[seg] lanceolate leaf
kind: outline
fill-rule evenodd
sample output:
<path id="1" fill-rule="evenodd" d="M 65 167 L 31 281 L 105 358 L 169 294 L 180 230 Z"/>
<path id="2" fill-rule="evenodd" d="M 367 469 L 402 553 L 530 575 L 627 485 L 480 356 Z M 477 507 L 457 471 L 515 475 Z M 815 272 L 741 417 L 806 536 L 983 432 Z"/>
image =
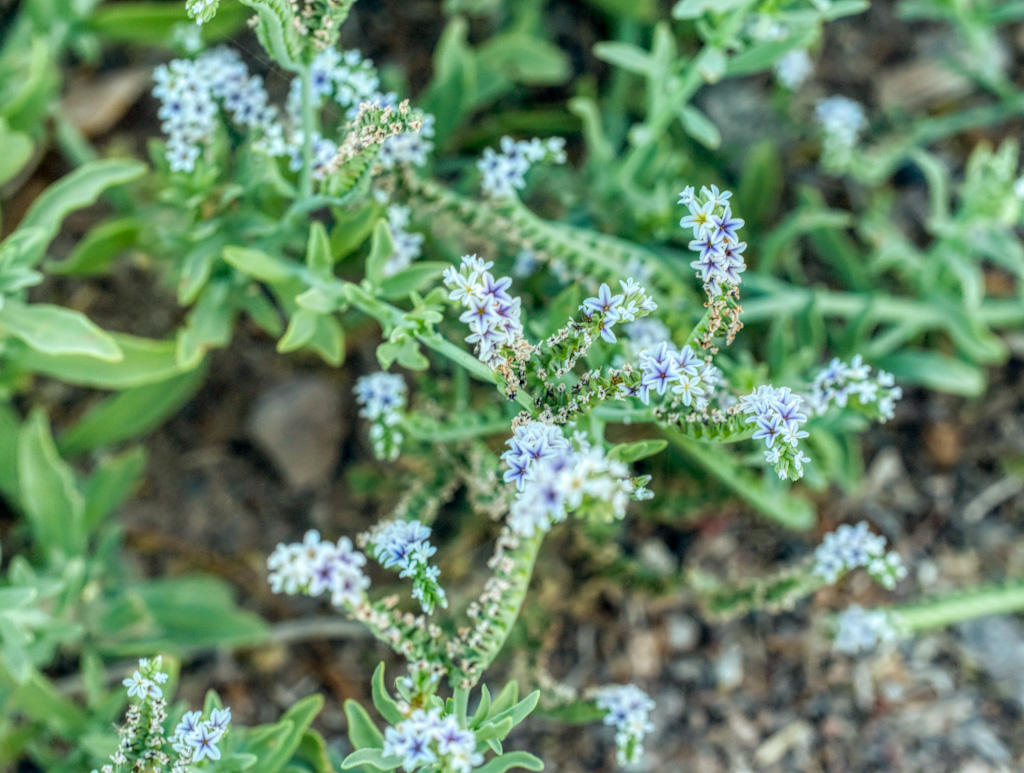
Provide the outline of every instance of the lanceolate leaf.
<path id="1" fill-rule="evenodd" d="M 123 358 L 120 348 L 112 337 L 95 325 L 85 316 L 72 310 L 46 304 L 26 304 L 8 298 L 0 310 L 0 328 L 22 340 L 34 349 L 45 354 L 56 355 L 83 355 L 116 363 Z"/>

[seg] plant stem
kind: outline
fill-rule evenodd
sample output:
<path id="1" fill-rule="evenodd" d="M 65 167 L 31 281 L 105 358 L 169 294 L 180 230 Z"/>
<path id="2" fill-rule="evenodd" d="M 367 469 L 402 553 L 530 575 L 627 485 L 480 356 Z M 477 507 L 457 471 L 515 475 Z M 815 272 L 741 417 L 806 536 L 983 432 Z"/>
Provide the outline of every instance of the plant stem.
<path id="1" fill-rule="evenodd" d="M 312 84 L 312 64 L 303 64 L 300 74 L 301 84 L 301 116 L 303 136 L 302 147 L 302 167 L 300 177 L 300 196 L 304 199 L 311 197 L 313 192 L 313 138 L 316 128 L 316 117 L 313 103 Z"/>
<path id="2" fill-rule="evenodd" d="M 913 631 L 919 631 L 940 628 L 954 623 L 982 617 L 1017 612 L 1024 609 L 1024 579 L 1018 578 L 1001 585 L 985 586 L 950 596 L 908 605 L 890 607 L 889 611 L 896 617 L 901 625 Z"/>

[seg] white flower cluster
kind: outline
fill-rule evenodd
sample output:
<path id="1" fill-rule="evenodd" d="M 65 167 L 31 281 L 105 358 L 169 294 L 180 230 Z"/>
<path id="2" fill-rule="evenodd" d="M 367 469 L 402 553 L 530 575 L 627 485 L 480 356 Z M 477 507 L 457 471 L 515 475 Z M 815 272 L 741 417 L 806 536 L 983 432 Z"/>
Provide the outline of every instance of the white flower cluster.
<path id="1" fill-rule="evenodd" d="M 366 558 L 347 537 L 342 537 L 335 543 L 323 541 L 316 530 L 310 530 L 306 534 L 302 543 L 279 544 L 268 559 L 269 581 L 273 592 L 291 595 L 302 593 L 315 597 L 329 592 L 332 605 L 354 607 L 363 600 L 370 581 L 362 571 Z"/>
<path id="2" fill-rule="evenodd" d="M 624 281 L 620 280 L 621 293 L 612 294 L 607 283 L 601 283 L 597 296 L 586 299 L 579 308 L 588 320 L 592 320 L 595 315 L 600 315 L 597 320 L 598 330 L 602 339 L 610 343 L 615 343 L 617 338 L 613 330 L 614 325 L 619 322 L 634 322 L 638 318 L 657 310 L 657 305 L 652 298 L 648 297 L 644 289 L 632 277 Z"/>
<path id="3" fill-rule="evenodd" d="M 825 137 L 826 150 L 848 151 L 856 145 L 860 133 L 867 124 L 864 108 L 857 102 L 841 95 L 835 95 L 822 100 L 816 106 L 815 111 L 817 119 L 822 127 Z"/>
<path id="4" fill-rule="evenodd" d="M 525 187 L 525 175 L 534 163 L 543 162 L 560 164 L 566 162 L 565 140 L 557 136 L 546 140 L 535 138 L 528 141 L 517 141 L 505 135 L 501 140 L 501 152 L 497 152 L 492 148 L 486 148 L 477 165 L 483 176 L 481 184 L 484 191 L 495 198 L 507 198 L 515 195 L 516 191 Z"/>
<path id="5" fill-rule="evenodd" d="M 347 119 L 354 118 L 361 103 L 382 100 L 386 103 L 394 100 L 393 95 L 383 95 L 380 90 L 380 80 L 371 60 L 364 58 L 358 50 L 339 51 L 335 49 L 325 49 L 316 56 L 311 65 L 311 76 L 314 105 L 318 110 L 329 98 L 345 110 Z M 302 95 L 302 78 L 294 78 L 291 82 L 286 105 L 289 116 L 296 125 L 301 124 Z"/>
<path id="6" fill-rule="evenodd" d="M 639 356 L 641 376 L 639 384 L 633 387 L 622 386 L 619 397 L 636 396 L 645 404 L 649 404 L 651 389 L 661 396 L 670 390 L 684 406 L 694 405 L 698 411 L 707 408 L 709 398 L 719 380 L 718 370 L 709 362 L 698 358 L 688 344 L 678 351 L 664 340 L 655 347 L 643 349 Z"/>
<path id="7" fill-rule="evenodd" d="M 360 377 L 356 382 L 354 390 L 357 401 L 362 407 L 358 415 L 371 421 L 372 425 L 369 433 L 375 455 L 378 459 L 393 460 L 398 456 L 404 437 L 398 426 L 403 417 L 406 401 L 407 387 L 401 376 L 383 371 Z"/>
<path id="8" fill-rule="evenodd" d="M 413 261 L 420 256 L 425 234 L 407 231 L 410 221 L 410 207 L 398 204 L 393 204 L 387 208 L 387 218 L 394 248 L 392 255 L 386 261 L 382 269 L 382 276 L 386 278 L 396 274 L 409 267 Z"/>
<path id="9" fill-rule="evenodd" d="M 893 641 L 898 638 L 899 632 L 890 615 L 883 610 L 866 610 L 857 605 L 852 605 L 838 616 L 834 646 L 836 650 L 851 655 L 871 651 L 883 643 Z"/>
<path id="10" fill-rule="evenodd" d="M 440 707 L 428 710 L 418 709 L 397 725 L 386 729 L 383 750 L 384 757 L 400 757 L 402 766 L 407 773 L 426 766 L 454 773 L 467 773 L 483 763 L 483 755 L 476 752 L 477 743 L 475 733 L 468 729 L 460 728 L 454 716 L 442 716 Z"/>
<path id="11" fill-rule="evenodd" d="M 616 741 L 618 762 L 623 765 L 638 762 L 643 754 L 643 741 L 647 733 L 654 729 L 648 715 L 655 707 L 654 701 L 644 692 L 634 685 L 628 684 L 602 687 L 594 690 L 592 694 L 598 707 L 607 711 L 603 722 L 616 728 Z"/>
<path id="12" fill-rule="evenodd" d="M 848 365 L 836 357 L 815 378 L 807 400 L 817 414 L 822 414 L 834 403 L 841 407 L 847 406 L 852 397 L 862 406 L 877 408 L 879 419 L 883 422 L 894 417 L 896 403 L 902 396 L 902 389 L 896 385 L 892 374 L 881 370 L 872 378 L 870 366 L 864 364 L 861 355 L 855 355 Z"/>
<path id="13" fill-rule="evenodd" d="M 424 612 L 431 613 L 436 604 L 446 608 L 449 604 L 444 590 L 439 583 L 440 568 L 431 565 L 429 560 L 436 552 L 436 548 L 428 542 L 432 529 L 419 521 L 399 519 L 378 524 L 360 543 L 368 545 L 370 554 L 385 568 L 400 570 L 400 577 L 411 579 L 413 583 L 412 595 L 420 604 Z"/>
<path id="14" fill-rule="evenodd" d="M 208 720 L 202 721 L 202 711 L 187 711 L 176 727 L 171 742 L 174 749 L 184 757 L 188 757 L 191 763 L 199 762 L 207 758 L 215 761 L 220 759 L 221 753 L 217 745 L 226 733 L 231 720 L 231 708 L 213 709 Z"/>
<path id="15" fill-rule="evenodd" d="M 780 84 L 785 88 L 791 91 L 795 91 L 806 81 L 813 69 L 813 64 L 806 50 L 802 49 L 793 49 L 780 58 L 774 66 L 775 75 Z"/>
<path id="16" fill-rule="evenodd" d="M 898 554 L 893 551 L 886 552 L 887 541 L 884 536 L 872 533 L 864 520 L 853 526 L 844 523 L 836 531 L 828 533 L 815 551 L 814 573 L 833 584 L 843 574 L 858 568 L 865 568 L 873 579 L 888 589 L 894 588 L 897 582 L 907 576 L 907 570 Z"/>
<path id="17" fill-rule="evenodd" d="M 128 689 L 128 697 L 137 697 L 141 699 L 150 698 L 158 699 L 163 697 L 163 691 L 159 685 L 166 683 L 168 676 L 162 669 L 162 657 L 158 656 L 151 661 L 145 658 L 140 660 L 138 669 L 134 671 L 131 677 L 125 678 L 122 683 Z"/>
<path id="18" fill-rule="evenodd" d="M 521 309 L 521 298 L 513 298 L 507 291 L 513 282 L 510 277 L 495 278 L 489 270 L 494 264 L 473 254 L 463 256 L 459 267 L 451 266 L 445 270 L 443 278 L 446 286 L 450 291 L 449 299 L 460 303 L 467 309 L 459 318 L 470 327 L 471 335 L 464 340 L 476 345 L 477 358 L 494 369 L 507 362 L 505 348 L 514 347 L 523 341 L 523 327 L 520 319 Z"/>
<path id="19" fill-rule="evenodd" d="M 628 469 L 623 462 L 608 459 L 600 447 L 592 446 L 579 432 L 571 443 L 557 426 L 531 420 L 514 427 L 513 437 L 505 442 L 510 447 L 501 457 L 509 468 L 504 474 L 504 481 L 515 481 L 517 494 L 510 508 L 508 525 L 516 535 L 531 537 L 539 530 L 545 532 L 587 502 L 607 519 L 623 518 L 630 496 L 644 497 L 647 492 L 635 488 L 628 476 Z"/>
<path id="20" fill-rule="evenodd" d="M 260 129 L 264 132 L 273 131 L 271 127 L 279 126 L 278 110 L 268 103 L 268 97 L 261 78 L 249 75 L 247 68 L 234 51 L 223 46 L 202 54 L 194 60 L 177 59 L 155 69 L 153 95 L 162 102 L 158 113 L 162 129 L 167 136 L 166 157 L 172 171 L 192 172 L 202 151 L 212 140 L 217 126 L 218 100 L 228 112 L 236 124 L 247 129 Z"/>
<path id="21" fill-rule="evenodd" d="M 798 448 L 798 441 L 809 434 L 801 428 L 808 418 L 801 410 L 802 398 L 791 391 L 788 387 L 776 388 L 770 385 L 762 385 L 750 394 L 743 397 L 739 401 L 747 422 L 755 425 L 753 439 L 764 439 L 766 447 L 765 458 L 774 468 L 781 479 L 800 479 L 803 475 L 803 465 L 811 460 Z"/>
<path id="22" fill-rule="evenodd" d="M 721 295 L 726 288 L 739 286 L 741 275 L 746 269 L 743 253 L 747 245 L 739 240 L 738 231 L 744 224 L 744 220 L 733 217 L 729 200 L 733 194 L 729 191 L 721 191 L 714 185 L 702 187 L 700 193 L 696 193 L 693 186 L 688 186 L 679 195 L 679 203 L 688 207 L 690 213 L 680 220 L 680 227 L 692 229 L 693 238 L 688 246 L 700 256 L 689 265 L 697 270 L 708 296 L 713 299 Z"/>

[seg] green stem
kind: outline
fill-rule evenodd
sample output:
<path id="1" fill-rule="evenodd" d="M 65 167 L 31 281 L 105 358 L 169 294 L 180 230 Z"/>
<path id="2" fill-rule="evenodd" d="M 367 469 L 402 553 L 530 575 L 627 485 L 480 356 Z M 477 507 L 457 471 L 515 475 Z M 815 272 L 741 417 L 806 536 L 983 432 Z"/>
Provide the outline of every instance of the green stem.
<path id="1" fill-rule="evenodd" d="M 316 128 L 316 119 L 312 89 L 312 65 L 304 64 L 300 72 L 301 84 L 301 115 L 303 135 L 302 152 L 302 167 L 300 175 L 300 194 L 303 199 L 307 199 L 312 196 L 313 190 L 313 138 Z"/>
<path id="2" fill-rule="evenodd" d="M 941 628 L 954 623 L 982 617 L 1024 611 L 1024 578 L 1018 578 L 1001 585 L 985 586 L 950 596 L 908 605 L 888 608 L 903 626 L 913 631 L 920 631 Z"/>

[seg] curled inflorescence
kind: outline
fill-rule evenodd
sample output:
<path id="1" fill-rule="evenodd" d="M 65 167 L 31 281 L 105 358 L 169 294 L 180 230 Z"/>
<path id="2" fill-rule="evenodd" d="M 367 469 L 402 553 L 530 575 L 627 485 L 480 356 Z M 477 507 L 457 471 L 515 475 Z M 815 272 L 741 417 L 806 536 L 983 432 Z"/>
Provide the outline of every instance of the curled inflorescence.
<path id="1" fill-rule="evenodd" d="M 361 408 L 359 415 L 372 422 L 370 433 L 374 454 L 379 459 L 394 460 L 399 454 L 404 437 L 398 426 L 403 418 L 406 401 L 407 387 L 401 376 L 385 372 L 379 372 L 358 378 L 354 391 Z"/>
<path id="2" fill-rule="evenodd" d="M 447 608 L 448 602 L 444 589 L 439 584 L 440 569 L 430 564 L 429 560 L 436 552 L 436 548 L 428 542 L 432 529 L 417 520 L 404 520 L 398 519 L 379 524 L 359 540 L 360 545 L 367 549 L 384 568 L 400 570 L 400 577 L 411 579 L 413 584 L 412 595 L 420 604 L 424 612 L 431 613 L 436 605 Z"/>
<path id="3" fill-rule="evenodd" d="M 775 469 L 781 479 L 800 479 L 803 475 L 803 465 L 810 461 L 798 447 L 798 441 L 809 434 L 801 428 L 808 418 L 801 410 L 802 398 L 791 391 L 788 387 L 776 388 L 770 385 L 764 385 L 739 400 L 747 422 L 754 425 L 753 439 L 763 439 L 766 445 L 765 458 Z"/>
<path id="4" fill-rule="evenodd" d="M 309 530 L 301 543 L 279 544 L 266 562 L 270 572 L 269 579 L 273 592 L 291 595 L 301 593 L 315 597 L 328 593 L 332 604 L 339 607 L 353 608 L 360 604 L 371 581 L 361 570 L 366 562 L 365 556 L 354 548 L 350 539 L 342 537 L 335 543 L 324 541 L 316 530 Z"/>
<path id="5" fill-rule="evenodd" d="M 690 263 L 691 267 L 697 270 L 709 298 L 715 299 L 722 295 L 727 288 L 739 286 L 746 265 L 742 255 L 747 245 L 738 239 L 738 230 L 744 226 L 744 220 L 733 217 L 730 204 L 731 192 L 721 191 L 714 185 L 702 188 L 699 195 L 691 185 L 680 193 L 679 203 L 688 207 L 690 213 L 680 220 L 680 227 L 692 229 L 693 237 L 688 248 L 698 253 L 698 259 Z"/>
<path id="6" fill-rule="evenodd" d="M 886 551 L 887 542 L 884 536 L 871 533 L 866 522 L 862 521 L 855 526 L 843 524 L 835 531 L 827 534 L 815 552 L 814 572 L 830 583 L 834 583 L 842 575 L 857 568 L 865 568 L 871 577 L 888 589 L 894 588 L 897 582 L 907 576 L 907 571 L 899 555 L 892 551 Z"/>
<path id="7" fill-rule="evenodd" d="M 510 277 L 495 278 L 489 270 L 494 264 L 475 255 L 464 255 L 458 268 L 452 266 L 444 271 L 444 283 L 450 291 L 448 299 L 461 303 L 466 309 L 459 319 L 470 327 L 471 335 L 466 338 L 467 343 L 475 344 L 478 358 L 493 369 L 507 364 L 525 342 L 523 338 L 523 327 L 520 319 L 522 299 L 512 296 L 507 292 L 513 281 Z"/>
<path id="8" fill-rule="evenodd" d="M 475 733 L 471 730 L 460 727 L 454 716 L 443 716 L 440 707 L 428 710 L 418 709 L 397 725 L 386 729 L 383 750 L 384 756 L 402 758 L 401 766 L 408 772 L 427 766 L 437 766 L 433 769 L 449 771 L 453 773 L 467 773 L 483 763 L 483 755 L 476 752 L 477 743 Z"/>
<path id="9" fill-rule="evenodd" d="M 892 374 L 881 370 L 872 378 L 870 366 L 864 364 L 860 355 L 855 355 L 848 365 L 836 357 L 818 374 L 813 383 L 808 401 L 816 413 L 823 414 L 833 404 L 843 407 L 856 406 L 873 414 L 873 418 L 883 421 L 893 418 L 896 403 L 902 396 L 902 389 L 896 385 Z"/>
<path id="10" fill-rule="evenodd" d="M 835 650 L 852 655 L 873 650 L 883 643 L 893 641 L 898 638 L 899 632 L 890 615 L 883 610 L 867 610 L 857 605 L 852 605 L 839 615 L 837 621 L 837 629 L 834 642 Z"/>
<path id="11" fill-rule="evenodd" d="M 647 733 L 654 729 L 648 715 L 655 707 L 654 701 L 644 692 L 633 684 L 601 687 L 591 693 L 597 706 L 607 712 L 603 722 L 616 728 L 616 741 L 618 762 L 623 765 L 638 762 L 643 754 L 643 740 Z"/>
<path id="12" fill-rule="evenodd" d="M 623 462 L 608 459 L 600 447 L 592 446 L 580 432 L 570 442 L 557 426 L 531 420 L 515 426 L 512 438 L 505 442 L 510 448 L 502 456 L 509 469 L 504 473 L 505 481 L 515 481 L 518 493 L 510 508 L 508 524 L 515 534 L 530 537 L 537 531 L 549 531 L 552 525 L 565 520 L 570 512 L 585 510 L 588 516 L 609 520 L 623 517 L 630 498 L 646 498 L 648 493 L 628 478 L 628 469 Z"/>
<path id="13" fill-rule="evenodd" d="M 111 762 L 100 769 L 101 773 L 126 773 L 130 771 L 168 769 L 173 773 L 185 773 L 194 764 L 207 759 L 215 761 L 220 759 L 221 753 L 218 744 L 227 732 L 231 721 L 231 708 L 214 708 L 207 719 L 203 721 L 201 711 L 187 712 L 178 724 L 170 738 L 166 737 L 164 724 L 167 719 L 167 703 L 160 685 L 167 683 L 168 674 L 162 671 L 162 658 L 158 656 L 151 660 L 141 659 L 137 670 L 122 682 L 128 691 L 128 696 L 138 700 L 129 706 L 124 724 L 120 727 L 118 750 L 110 756 Z"/>
<path id="14" fill-rule="evenodd" d="M 508 136 L 501 138 L 501 152 L 497 152 L 492 148 L 486 148 L 477 164 L 483 178 L 481 184 L 484 191 L 494 198 L 507 198 L 515 195 L 516 191 L 525 187 L 525 176 L 533 164 L 546 162 L 560 164 L 566 162 L 565 139 L 558 137 L 542 140 L 537 138 L 527 141 L 517 141 Z"/>

